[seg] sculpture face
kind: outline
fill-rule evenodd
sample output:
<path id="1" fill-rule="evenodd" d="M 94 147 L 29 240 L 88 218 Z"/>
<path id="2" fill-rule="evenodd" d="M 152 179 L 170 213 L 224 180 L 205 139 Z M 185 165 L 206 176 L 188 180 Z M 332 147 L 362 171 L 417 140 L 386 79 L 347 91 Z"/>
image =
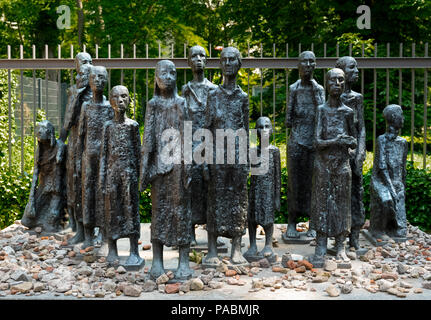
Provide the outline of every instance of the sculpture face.
<path id="1" fill-rule="evenodd" d="M 97 66 L 99 67 L 93 67 L 91 68 L 90 77 L 90 86 L 92 91 L 95 92 L 99 92 L 103 91 L 107 81 L 107 72 L 105 68 L 101 67 Z"/>
<path id="2" fill-rule="evenodd" d="M 316 66 L 315 56 L 313 52 L 309 51 L 305 51 L 300 54 L 298 68 L 301 79 L 311 79 L 315 68 Z"/>
<path id="3" fill-rule="evenodd" d="M 333 96 L 337 97 L 341 95 L 344 90 L 345 80 L 344 72 L 340 69 L 335 68 L 330 70 L 329 70 L 327 74 L 327 80 L 326 78 L 327 84 L 328 92 L 330 96 Z"/>
<path id="4" fill-rule="evenodd" d="M 87 64 L 83 64 L 79 69 L 78 74 L 76 78 L 76 82 L 77 88 L 83 88 L 88 86 L 89 84 L 89 77 L 90 73 L 91 65 Z"/>
<path id="5" fill-rule="evenodd" d="M 50 125 L 45 121 L 43 121 L 39 123 L 36 128 L 36 136 L 39 143 L 45 141 L 50 141 L 53 133 L 53 129 L 52 125 Z"/>
<path id="6" fill-rule="evenodd" d="M 120 112 L 118 113 L 124 114 L 130 102 L 130 98 L 128 89 L 126 87 L 122 86 L 116 86 L 111 90 L 110 99 L 110 103 L 115 112 Z"/>
<path id="7" fill-rule="evenodd" d="M 346 82 L 351 83 L 353 83 L 357 81 L 359 77 L 359 71 L 357 67 L 357 63 L 355 59 L 353 58 L 348 58 L 344 67 L 343 70 L 345 74 Z"/>
<path id="8" fill-rule="evenodd" d="M 240 68 L 240 62 L 234 50 L 229 48 L 227 48 L 222 51 L 220 58 L 221 68 L 223 75 L 228 76 L 236 76 Z"/>
<path id="9" fill-rule="evenodd" d="M 156 82 L 159 88 L 163 90 L 172 89 L 176 86 L 176 79 L 177 75 L 176 72 L 176 68 L 174 64 L 170 61 L 164 60 L 157 64 L 156 71 Z"/>
<path id="10" fill-rule="evenodd" d="M 204 70 L 206 63 L 206 54 L 204 48 L 203 48 L 199 46 L 193 46 L 190 50 L 189 56 L 188 63 L 191 68 L 193 72 L 200 71 Z"/>
<path id="11" fill-rule="evenodd" d="M 272 125 L 270 119 L 267 117 L 261 117 L 257 120 L 256 125 L 257 133 L 260 140 L 262 136 L 262 134 L 264 134 L 269 137 L 271 134 L 272 136 Z"/>
<path id="12" fill-rule="evenodd" d="M 78 73 L 82 65 L 89 64 L 91 65 L 92 64 L 92 60 L 91 56 L 87 53 L 83 52 L 81 52 L 77 54 L 75 58 L 75 68 Z"/>

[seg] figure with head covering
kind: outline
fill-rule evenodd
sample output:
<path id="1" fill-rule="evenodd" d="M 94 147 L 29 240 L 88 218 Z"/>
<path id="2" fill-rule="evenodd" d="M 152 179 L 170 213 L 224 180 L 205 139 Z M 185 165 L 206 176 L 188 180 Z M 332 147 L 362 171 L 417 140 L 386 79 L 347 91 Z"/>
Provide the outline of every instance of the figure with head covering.
<path id="1" fill-rule="evenodd" d="M 103 231 L 104 223 L 103 203 L 100 203 L 101 198 L 97 196 L 100 158 L 102 139 L 102 130 L 106 121 L 112 120 L 115 113 L 103 93 L 107 80 L 108 75 L 105 67 L 101 66 L 92 66 L 90 72 L 90 78 L 89 82 L 92 93 L 92 99 L 83 103 L 79 121 L 79 140 L 77 148 L 82 154 L 82 194 L 82 210 L 84 233 L 84 241 L 82 249 L 94 245 L 93 236 L 94 228 L 99 227 Z"/>
<path id="2" fill-rule="evenodd" d="M 288 226 L 286 231 L 283 235 L 283 239 L 287 242 L 308 241 L 315 237 L 315 231 L 310 228 L 306 235 L 308 237 L 302 239 L 296 228 L 297 219 L 302 214 L 310 217 L 310 211 L 312 180 L 312 173 L 314 159 L 313 136 L 315 128 L 315 118 L 317 110 L 317 106 L 323 104 L 325 99 L 324 88 L 313 79 L 313 73 L 316 66 L 315 56 L 313 52 L 309 51 L 303 51 L 299 57 L 298 67 L 300 79 L 289 87 L 289 100 L 286 113 L 285 125 L 290 131 L 287 148 L 288 154 L 287 160 L 288 178 L 287 196 L 288 204 Z"/>
<path id="3" fill-rule="evenodd" d="M 354 124 L 355 130 L 354 135 L 357 140 L 357 148 L 351 151 L 351 155 L 350 164 L 352 172 L 351 201 L 351 213 L 352 219 L 351 232 L 349 236 L 349 245 L 358 251 L 359 247 L 359 233 L 361 228 L 365 222 L 365 212 L 363 204 L 363 173 L 362 167 L 366 156 L 365 131 L 363 104 L 363 95 L 352 90 L 352 86 L 358 79 L 359 72 L 357 68 L 357 62 L 353 57 L 345 56 L 337 60 L 335 67 L 344 71 L 345 75 L 345 88 L 341 98 L 344 104 L 349 107 L 354 111 Z"/>
<path id="4" fill-rule="evenodd" d="M 83 52 L 79 52 L 75 58 L 75 65 L 77 73 L 76 80 L 76 84 L 68 89 L 68 103 L 66 107 L 65 118 L 63 126 L 60 132 L 59 140 L 65 143 L 67 138 L 66 177 L 67 211 L 69 218 L 71 229 L 77 233 L 69 240 L 69 244 L 75 244 L 84 241 L 84 231 L 82 222 L 81 193 L 81 153 L 77 147 L 79 122 L 81 107 L 84 102 L 91 100 L 92 94 L 89 84 L 89 77 L 92 60 L 90 54 Z"/>
<path id="5" fill-rule="evenodd" d="M 43 232 L 56 232 L 61 230 L 64 226 L 65 208 L 66 204 L 65 193 L 65 156 L 64 152 L 59 152 L 61 146 L 61 142 L 55 138 L 55 130 L 52 124 L 47 119 L 37 124 L 35 133 L 38 141 L 38 146 L 36 152 L 33 177 L 29 198 L 21 223 L 25 226 L 31 229 L 41 227 Z"/>
<path id="6" fill-rule="evenodd" d="M 407 223 L 405 207 L 405 192 L 406 164 L 408 149 L 408 142 L 403 138 L 398 136 L 404 122 L 403 112 L 401 106 L 393 104 L 387 106 L 383 111 L 383 115 L 386 121 L 386 133 L 378 137 L 377 141 L 370 187 L 370 225 L 369 232 L 375 237 L 387 242 L 391 238 L 406 238 L 407 234 Z"/>
<path id="7" fill-rule="evenodd" d="M 217 87 L 205 77 L 204 72 L 206 61 L 206 53 L 204 48 L 200 46 L 194 46 L 189 49 L 188 59 L 188 63 L 192 70 L 194 78 L 182 87 L 182 95 L 186 100 L 186 108 L 187 120 L 192 122 L 192 126 L 193 132 L 206 127 L 205 120 L 205 115 L 207 111 L 207 97 L 210 90 Z M 204 164 L 197 164 L 195 161 L 191 166 L 191 183 L 189 191 L 193 195 L 191 199 L 192 221 L 192 245 L 196 244 L 195 230 L 194 226 L 197 224 L 206 224 L 207 190 L 208 186 L 203 176 Z M 193 141 L 192 152 L 196 151 L 197 147 L 200 145 L 201 141 Z"/>
<path id="8" fill-rule="evenodd" d="M 223 79 L 223 83 L 208 93 L 207 106 L 207 118 L 206 123 L 216 142 L 213 154 L 214 161 L 209 167 L 207 222 L 208 242 L 208 253 L 203 262 L 207 267 L 215 267 L 220 264 L 216 244 L 217 236 L 232 238 L 231 263 L 236 264 L 244 264 L 248 263 L 241 253 L 241 238 L 245 233 L 248 205 L 247 179 L 249 174 L 248 140 L 249 128 L 249 103 L 247 95 L 236 82 L 238 73 L 242 63 L 240 52 L 235 47 L 227 47 L 222 50 L 220 57 L 220 62 Z"/>
<path id="9" fill-rule="evenodd" d="M 139 123 L 128 118 L 125 114 L 130 102 L 129 92 L 126 87 L 119 85 L 112 88 L 110 94 L 110 104 L 114 111 L 114 119 L 109 121 L 105 122 L 102 134 L 100 163 L 99 186 L 104 208 L 105 222 L 105 233 L 109 250 L 107 261 L 111 263 L 118 259 L 117 240 L 121 238 L 130 238 L 130 255 L 124 265 L 141 265 L 142 260 L 139 255 L 138 242 L 140 235 L 139 196 L 139 187 L 138 183 L 140 159 L 140 146 Z"/>
<path id="10" fill-rule="evenodd" d="M 163 246 L 177 246 L 179 250 L 179 263 L 175 275 L 175 279 L 189 279 L 193 273 L 189 266 L 189 257 L 191 238 L 191 211 L 186 193 L 190 183 L 183 160 L 182 151 L 184 128 L 186 100 L 178 95 L 176 84 L 177 74 L 175 64 L 167 59 L 157 62 L 155 73 L 155 88 L 153 98 L 147 103 L 144 132 L 142 147 L 140 182 L 141 192 L 151 183 L 152 214 L 151 223 L 151 238 L 153 253 L 153 259 L 150 272 L 150 276 L 155 279 L 165 272 L 163 264 Z"/>
<path id="11" fill-rule="evenodd" d="M 272 134 L 272 126 L 269 117 L 261 117 L 256 121 L 256 125 L 258 140 L 258 146 L 250 150 L 250 154 L 255 153 L 260 162 L 258 165 L 262 168 L 262 172 L 252 173 L 250 180 L 248 216 L 248 226 L 250 243 L 250 247 L 244 256 L 249 262 L 256 261 L 266 257 L 271 262 L 275 262 L 277 256 L 273 253 L 272 242 L 274 223 L 274 210 L 280 211 L 280 205 L 281 175 L 280 152 L 276 146 L 269 145 L 269 138 Z M 265 245 L 262 251 L 258 252 L 256 244 L 256 231 L 257 225 L 262 226 L 265 232 Z"/>
<path id="12" fill-rule="evenodd" d="M 311 228 L 317 232 L 315 254 L 312 259 L 313 265 L 317 263 L 324 263 L 324 258 L 326 254 L 328 237 L 335 237 L 336 259 L 343 263 L 349 263 L 349 259 L 345 253 L 344 242 L 350 231 L 351 221 L 351 174 L 349 149 L 355 149 L 357 145 L 357 140 L 354 135 L 354 111 L 342 103 L 341 96 L 344 90 L 345 76 L 341 69 L 334 68 L 328 71 L 325 79 L 329 97 L 327 101 L 318 107 L 316 118 L 316 130 L 314 136 L 314 142 L 316 150 L 313 175 L 311 210 Z"/>

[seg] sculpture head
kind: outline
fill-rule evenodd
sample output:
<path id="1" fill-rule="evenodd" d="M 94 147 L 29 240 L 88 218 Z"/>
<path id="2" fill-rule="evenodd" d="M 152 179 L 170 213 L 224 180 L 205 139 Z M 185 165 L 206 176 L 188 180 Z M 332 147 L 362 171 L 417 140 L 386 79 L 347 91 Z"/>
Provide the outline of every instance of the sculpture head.
<path id="1" fill-rule="evenodd" d="M 191 68 L 193 73 L 198 72 L 200 72 L 204 70 L 206 65 L 206 53 L 204 48 L 200 46 L 196 45 L 197 46 L 194 46 L 189 49 L 188 60 L 188 64 Z"/>
<path id="2" fill-rule="evenodd" d="M 80 68 L 83 65 L 88 64 L 92 65 L 92 60 L 91 56 L 88 53 L 84 52 L 80 52 L 76 55 L 75 60 L 75 68 L 78 73 Z"/>
<path id="3" fill-rule="evenodd" d="M 387 106 L 386 106 L 383 111 L 383 116 L 386 121 L 387 127 L 391 127 L 398 131 L 399 130 L 403 127 L 404 122 L 404 118 L 403 111 L 400 105 L 392 104 Z"/>
<path id="4" fill-rule="evenodd" d="M 261 141 L 262 134 L 267 135 L 265 136 L 269 137 L 271 136 L 273 131 L 271 121 L 268 117 L 262 116 L 264 117 L 259 117 L 256 122 L 256 126 L 257 134 L 259 141 Z"/>
<path id="5" fill-rule="evenodd" d="M 342 70 L 338 68 L 334 68 L 329 70 L 326 74 L 325 81 L 328 92 L 331 97 L 338 97 L 343 93 L 345 84 L 345 76 L 343 70 Z"/>
<path id="6" fill-rule="evenodd" d="M 90 78 L 89 82 L 91 89 L 94 93 L 99 92 L 99 93 L 103 92 L 104 89 L 108 78 L 108 74 L 106 68 L 102 66 L 92 66 L 90 69 Z"/>
<path id="7" fill-rule="evenodd" d="M 111 106 L 114 110 L 115 113 L 124 114 L 128 107 L 130 103 L 130 98 L 128 89 L 125 86 L 119 85 L 112 87 L 109 97 L 110 102 Z"/>
<path id="8" fill-rule="evenodd" d="M 155 71 L 155 90 L 154 95 L 160 96 L 163 91 L 173 91 L 176 95 L 177 89 L 176 82 L 177 78 L 177 74 L 175 65 L 172 61 L 168 60 L 162 60 L 157 63 Z"/>
<path id="9" fill-rule="evenodd" d="M 220 62 L 222 74 L 229 77 L 236 76 L 242 64 L 242 60 L 240 52 L 236 48 L 232 47 L 227 47 L 222 50 L 222 51 L 220 55 Z"/>
<path id="10" fill-rule="evenodd" d="M 92 65 L 88 64 L 83 64 L 79 69 L 76 79 L 76 84 L 77 88 L 84 88 L 89 86 L 89 80 L 90 72 Z"/>
<path id="11" fill-rule="evenodd" d="M 349 56 L 345 56 L 338 59 L 335 65 L 336 68 L 342 69 L 345 74 L 345 81 L 348 83 L 352 83 L 356 82 L 359 78 L 359 71 L 357 67 L 357 63 L 355 59 L 353 57 Z"/>
<path id="12" fill-rule="evenodd" d="M 311 51 L 304 51 L 300 53 L 299 58 L 298 68 L 299 74 L 301 79 L 306 80 L 311 80 L 313 77 L 313 73 L 316 66 L 316 59 L 314 53 Z"/>
<path id="13" fill-rule="evenodd" d="M 42 144 L 49 143 L 51 147 L 54 147 L 56 143 L 55 130 L 54 126 L 52 125 L 50 121 L 46 120 L 40 121 L 42 122 L 37 123 L 35 133 L 39 144 L 42 143 Z"/>

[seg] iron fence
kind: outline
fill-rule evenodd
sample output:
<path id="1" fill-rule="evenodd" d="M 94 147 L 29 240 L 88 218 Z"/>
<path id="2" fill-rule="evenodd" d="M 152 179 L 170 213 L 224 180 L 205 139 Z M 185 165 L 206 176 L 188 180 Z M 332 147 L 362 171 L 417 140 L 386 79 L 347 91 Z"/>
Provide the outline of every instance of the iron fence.
<path id="1" fill-rule="evenodd" d="M 372 136 L 373 140 L 373 153 L 375 148 L 377 115 L 377 74 L 386 71 L 386 82 L 385 99 L 386 103 L 410 104 L 410 124 L 411 128 L 410 155 L 412 162 L 414 151 L 415 119 L 415 93 L 422 91 L 423 95 L 423 167 L 427 166 L 427 153 L 428 119 L 427 115 L 428 101 L 428 70 L 431 66 L 431 59 L 428 55 L 428 43 L 421 44 L 423 56 L 416 56 L 416 44 L 413 43 L 409 49 L 411 56 L 404 56 L 403 44 L 399 44 L 399 56 L 391 56 L 391 49 L 390 44 L 386 44 L 386 56 L 378 56 L 378 45 L 374 44 L 374 56 L 366 56 L 363 43 L 360 56 L 353 55 L 352 44 L 348 45 L 348 51 L 343 55 L 350 55 L 356 58 L 361 75 L 360 85 L 362 96 L 365 92 L 365 70 L 372 70 L 372 81 L 367 80 L 367 84 L 371 82 L 373 90 L 372 96 L 373 124 Z M 11 70 L 19 71 L 20 82 L 19 95 L 19 120 L 20 132 L 24 132 L 24 79 L 23 72 L 27 70 L 32 71 L 32 77 L 27 82 L 27 86 L 33 86 L 33 92 L 40 91 L 40 81 L 45 82 L 44 90 L 45 102 L 49 101 L 49 84 L 48 74 L 54 72 L 57 81 L 57 104 L 64 100 L 65 93 L 61 83 L 62 72 L 70 72 L 70 85 L 74 84 L 74 47 L 70 46 L 70 57 L 66 58 L 62 56 L 62 47 L 58 44 L 57 51 L 57 59 L 48 56 L 49 48 L 45 44 L 45 57 L 36 58 L 36 46 L 31 47 L 31 58 L 24 58 L 24 50 L 22 45 L 19 49 L 19 58 L 12 58 L 12 47 L 7 47 L 7 59 L 0 59 L 0 69 L 8 69 L 9 132 L 8 140 L 9 150 L 9 166 L 11 166 L 11 141 L 14 134 L 11 129 Z M 247 92 L 250 97 L 250 73 L 257 69 L 260 75 L 260 87 L 255 90 L 260 96 L 260 116 L 263 111 L 263 70 L 272 70 L 272 121 L 275 126 L 277 78 L 276 72 L 284 72 L 285 100 L 280 104 L 283 111 L 288 102 L 289 72 L 297 68 L 297 53 L 307 49 L 316 52 L 317 69 L 322 69 L 322 76 L 327 68 L 332 68 L 340 55 L 340 48 L 337 43 L 335 50 L 335 56 L 327 56 L 327 45 L 323 44 L 319 54 L 312 43 L 311 48 L 302 48 L 299 43 L 295 56 L 289 56 L 290 48 L 286 44 L 284 56 L 276 55 L 276 46 L 273 45 L 272 56 L 265 56 L 261 45 L 260 50 L 260 56 L 252 56 L 249 44 L 243 58 L 242 68 L 247 71 Z M 184 84 L 187 80 L 187 44 L 184 44 L 183 57 L 175 57 L 173 44 L 167 54 L 162 52 L 160 42 L 157 57 L 149 57 L 149 47 L 145 45 L 145 57 L 137 57 L 136 45 L 133 45 L 133 58 L 125 57 L 123 44 L 120 49 L 120 57 L 114 59 L 111 55 L 111 45 L 108 45 L 108 57 L 99 57 L 99 46 L 92 47 L 93 64 L 106 66 L 109 74 L 108 85 L 109 92 L 111 87 L 111 70 L 121 70 L 120 85 L 124 80 L 124 70 L 132 70 L 132 95 L 133 115 L 136 119 L 137 94 L 136 90 L 137 76 L 137 70 L 144 70 L 145 94 L 141 93 L 143 106 L 150 98 L 149 93 L 149 70 L 154 70 L 156 63 L 162 59 L 171 59 L 179 69 L 184 69 Z M 403 100 L 403 74 L 406 70 L 410 70 L 411 82 L 411 97 L 409 102 Z M 391 101 L 391 93 L 390 70 L 398 71 L 398 101 Z M 213 70 L 219 68 L 219 57 L 213 57 L 212 48 L 210 44 L 207 65 L 210 80 Z M 423 70 L 423 90 L 416 87 L 416 77 L 417 70 Z M 33 93 L 33 125 L 35 125 L 37 104 L 36 95 Z M 36 74 L 37 70 L 45 70 L 45 79 L 37 79 Z M 21 146 L 21 170 L 24 171 L 24 150 Z M 62 117 L 56 117 L 55 123 L 58 128 L 62 126 Z M 44 104 L 49 120 L 48 103 Z M 84 44 L 83 51 L 88 52 Z"/>

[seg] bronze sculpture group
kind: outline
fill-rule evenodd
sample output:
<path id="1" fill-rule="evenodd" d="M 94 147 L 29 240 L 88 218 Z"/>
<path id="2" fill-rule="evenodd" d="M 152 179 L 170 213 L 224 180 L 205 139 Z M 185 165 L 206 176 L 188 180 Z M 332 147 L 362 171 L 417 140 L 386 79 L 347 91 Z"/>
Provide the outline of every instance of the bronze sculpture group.
<path id="1" fill-rule="evenodd" d="M 49 232 L 58 231 L 64 223 L 64 211 L 69 215 L 69 225 L 76 234 L 69 240 L 70 244 L 82 243 L 84 249 L 95 244 L 94 229 L 99 228 L 108 248 L 107 262 L 113 263 L 118 260 L 117 239 L 130 238 L 130 255 L 124 265 L 143 265 L 138 249 L 140 233 L 139 212 L 139 192 L 151 185 L 152 214 L 151 233 L 153 259 L 150 275 L 155 279 L 165 272 L 163 264 L 163 246 L 178 247 L 180 260 L 174 277 L 179 280 L 191 278 L 193 272 L 189 265 L 190 246 L 195 242 L 195 224 L 206 224 L 208 236 L 208 253 L 202 262 L 205 267 L 217 267 L 221 262 L 217 254 L 217 236 L 229 237 L 232 243 L 230 262 L 240 266 L 266 257 L 271 262 L 277 261 L 272 246 L 275 210 L 280 210 L 281 175 L 280 150 L 268 142 L 273 129 L 269 117 L 260 117 L 256 123 L 258 146 L 249 149 L 249 99 L 237 83 L 237 76 L 242 64 L 241 53 L 234 47 L 225 47 L 220 54 L 222 84 L 215 86 L 204 75 L 206 60 L 205 48 L 195 46 L 189 49 L 188 61 L 193 73 L 193 80 L 182 86 L 182 97 L 178 95 L 176 66 L 169 60 L 161 60 L 156 65 L 154 93 L 146 108 L 144 132 L 141 145 L 138 123 L 128 118 L 126 112 L 130 102 L 129 92 L 125 86 L 113 86 L 108 99 L 103 95 L 108 75 L 104 67 L 92 65 L 92 59 L 86 52 L 76 55 L 76 85 L 70 88 L 64 126 L 57 141 L 52 124 L 48 121 L 41 122 L 36 129 L 38 144 L 32 187 L 22 223 L 29 228 L 39 226 Z M 322 87 L 312 78 L 316 63 L 314 53 L 307 51 L 300 53 L 298 67 L 300 79 L 291 86 L 285 124 L 289 131 L 288 154 L 288 225 L 282 239 L 287 242 L 316 240 L 315 254 L 310 258 L 315 265 L 324 263 L 328 237 L 335 237 L 336 260 L 349 262 L 344 245 L 347 236 L 351 248 L 359 249 L 359 231 L 365 220 L 363 204 L 362 167 L 365 157 L 365 132 L 362 95 L 350 89 L 358 77 L 357 63 L 353 57 L 342 57 L 325 76 L 328 100 Z M 407 143 L 397 135 L 403 124 L 402 108 L 397 105 L 388 105 L 384 111 L 388 131 L 378 138 L 371 185 L 371 220 L 370 231 L 376 238 L 406 237 L 405 196 L 405 171 Z M 296 230 L 297 218 L 302 212 L 310 216 L 310 229 L 305 235 Z M 264 249 L 258 253 L 256 243 L 256 228 L 259 224 L 264 228 L 266 239 Z M 248 226 L 251 247 L 242 255 L 241 240 Z M 194 131 L 193 141 L 185 141 L 185 129 Z M 255 167 L 266 168 L 262 173 L 252 174 Z M 231 131 L 237 133 L 229 143 L 228 135 Z M 248 187 L 250 168 L 252 173 Z"/>

